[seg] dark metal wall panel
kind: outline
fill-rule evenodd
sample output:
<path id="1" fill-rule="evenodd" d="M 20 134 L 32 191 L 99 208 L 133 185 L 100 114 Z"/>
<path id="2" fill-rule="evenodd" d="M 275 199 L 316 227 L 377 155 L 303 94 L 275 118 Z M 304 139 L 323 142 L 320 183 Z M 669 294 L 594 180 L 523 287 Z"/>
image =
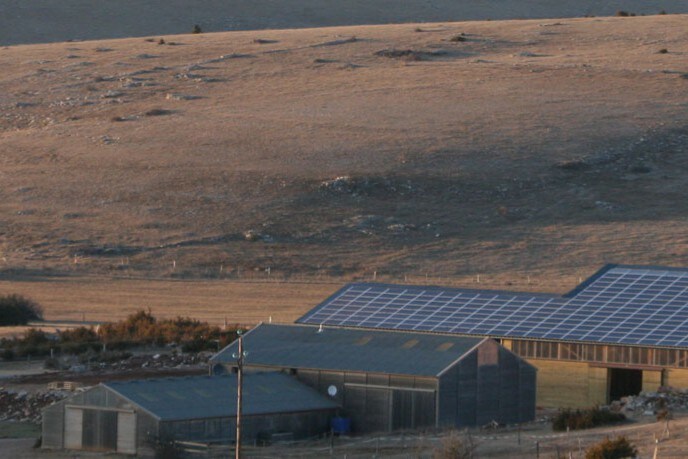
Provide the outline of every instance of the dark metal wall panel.
<path id="1" fill-rule="evenodd" d="M 365 432 L 367 415 L 366 410 L 366 388 L 363 386 L 346 386 L 345 393 L 345 401 L 343 408 L 342 415 L 351 418 L 351 427 L 354 432 Z"/>
<path id="2" fill-rule="evenodd" d="M 500 375 L 499 366 L 494 364 L 484 365 L 478 367 L 478 388 L 477 399 L 476 422 L 479 426 L 490 422 L 494 420 L 499 422 L 500 416 L 499 398 L 500 396 Z"/>
<path id="3" fill-rule="evenodd" d="M 137 446 L 141 447 L 150 445 L 152 440 L 158 437 L 159 433 L 159 421 L 151 416 L 146 412 L 138 410 L 136 413 L 136 431 L 137 439 L 136 437 Z"/>
<path id="4" fill-rule="evenodd" d="M 395 387 L 406 387 L 413 388 L 415 385 L 415 378 L 412 376 L 394 375 L 390 375 L 389 380 L 389 385 Z"/>
<path id="5" fill-rule="evenodd" d="M 367 375 L 364 373 L 345 372 L 345 383 L 365 384 L 367 381 Z"/>
<path id="6" fill-rule="evenodd" d="M 368 373 L 367 378 L 367 383 L 370 385 L 389 386 L 389 374 L 380 374 Z"/>
<path id="7" fill-rule="evenodd" d="M 242 439 L 251 443 L 260 437 L 264 438 L 275 433 L 292 433 L 294 439 L 302 439 L 322 435 L 329 431 L 330 421 L 335 414 L 335 410 L 325 410 L 312 412 L 251 416 L 242 417 Z M 236 425 L 236 417 L 230 418 L 219 418 L 196 420 L 173 421 L 160 423 L 162 435 L 171 436 L 179 440 L 206 442 L 222 442 L 227 443 L 235 441 Z"/>
<path id="8" fill-rule="evenodd" d="M 457 427 L 464 427 L 475 426 L 477 423 L 478 365 L 478 352 L 474 351 L 462 359 L 458 366 L 458 382 L 457 380 L 458 402 L 457 417 L 455 422 Z"/>
<path id="9" fill-rule="evenodd" d="M 414 392 L 414 428 L 428 428 L 435 427 L 436 417 L 436 401 L 435 392 Z"/>
<path id="10" fill-rule="evenodd" d="M 438 378 L 414 377 L 414 388 L 433 390 L 437 390 L 438 386 Z"/>
<path id="11" fill-rule="evenodd" d="M 459 395 L 462 393 L 459 385 L 460 365 L 456 365 L 442 375 L 439 381 L 438 408 L 438 422 L 439 426 L 447 426 L 452 427 L 456 426 L 459 418 Z"/>
<path id="12" fill-rule="evenodd" d="M 319 385 L 319 371 L 313 370 L 297 370 L 297 379 L 308 386 L 313 388 L 318 389 Z"/>
<path id="13" fill-rule="evenodd" d="M 393 431 L 402 430 L 410 430 L 414 428 L 414 401 L 413 392 L 401 390 L 392 390 L 392 425 L 391 427 Z"/>
<path id="14" fill-rule="evenodd" d="M 366 389 L 366 409 L 365 432 L 386 432 L 390 430 L 391 426 L 391 391 L 388 389 L 375 389 L 370 387 Z"/>
<path id="15" fill-rule="evenodd" d="M 498 422 L 503 423 L 511 424 L 520 422 L 519 402 L 521 396 L 520 391 L 520 370 L 519 359 L 513 354 L 503 348 L 499 348 L 499 370 L 500 374 L 498 379 L 500 392 L 499 397 L 499 415 Z"/>

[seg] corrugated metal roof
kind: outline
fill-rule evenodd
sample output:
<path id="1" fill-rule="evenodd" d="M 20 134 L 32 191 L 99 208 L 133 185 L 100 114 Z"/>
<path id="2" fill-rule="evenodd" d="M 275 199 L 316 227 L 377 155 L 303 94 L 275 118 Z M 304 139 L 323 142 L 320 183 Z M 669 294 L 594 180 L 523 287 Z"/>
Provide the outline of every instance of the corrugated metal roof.
<path id="1" fill-rule="evenodd" d="M 244 340 L 245 350 L 249 352 L 246 364 L 278 366 L 282 367 L 353 371 L 425 376 L 435 376 L 481 342 L 482 338 L 474 338 L 406 332 L 333 328 L 325 327 L 321 333 L 316 326 L 261 324 L 245 335 Z M 236 341 L 212 358 L 212 362 L 234 362 L 232 354 L 238 351 Z"/>
<path id="2" fill-rule="evenodd" d="M 237 375 L 225 375 L 223 376 L 199 376 L 111 382 L 103 383 L 104 386 L 117 393 L 164 421 L 218 417 L 231 417 L 236 415 Z M 246 415 L 252 415 L 291 412 L 311 411 L 336 408 L 338 405 L 290 376 L 273 372 L 273 373 L 244 374 L 243 399 L 242 413 Z"/>

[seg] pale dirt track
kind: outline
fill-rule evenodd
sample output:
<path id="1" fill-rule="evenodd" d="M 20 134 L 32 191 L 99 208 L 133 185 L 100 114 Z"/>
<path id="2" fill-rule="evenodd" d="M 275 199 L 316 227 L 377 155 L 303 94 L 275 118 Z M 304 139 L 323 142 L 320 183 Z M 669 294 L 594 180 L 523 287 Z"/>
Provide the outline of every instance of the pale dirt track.
<path id="1" fill-rule="evenodd" d="M 638 449 L 640 459 L 651 459 L 656 445 L 658 449 L 657 459 L 684 459 L 688 453 L 688 418 L 682 417 L 670 422 L 669 435 L 664 435 L 665 424 L 654 422 L 647 416 L 636 424 L 554 434 L 545 422 L 523 427 L 519 444 L 518 433 L 513 429 L 500 432 L 488 433 L 481 431 L 471 431 L 471 440 L 477 447 L 474 454 L 477 459 L 486 458 L 534 459 L 536 455 L 536 441 L 540 446 L 540 458 L 569 457 L 583 459 L 585 449 L 607 437 L 614 438 L 618 435 L 625 435 Z M 275 457 L 296 458 L 300 457 L 369 458 L 373 456 L 401 459 L 432 458 L 435 450 L 441 447 L 444 436 L 408 434 L 403 436 L 363 437 L 336 441 L 331 456 L 329 441 L 314 442 L 306 447 L 281 447 L 255 448 L 248 446 L 245 452 L 245 457 L 264 458 Z M 0 457 L 23 459 L 28 458 L 72 458 L 74 453 L 31 449 L 33 439 L 0 440 Z M 80 453 L 79 457 L 103 457 L 95 453 Z M 467 437 L 462 433 L 457 436 L 465 442 Z M 230 453 L 224 450 L 224 458 Z"/>

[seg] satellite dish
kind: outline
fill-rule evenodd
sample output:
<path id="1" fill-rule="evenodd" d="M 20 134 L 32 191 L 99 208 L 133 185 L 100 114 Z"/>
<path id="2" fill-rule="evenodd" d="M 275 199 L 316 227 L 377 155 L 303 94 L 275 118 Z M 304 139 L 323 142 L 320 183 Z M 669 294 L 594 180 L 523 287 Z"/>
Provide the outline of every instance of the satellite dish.
<path id="1" fill-rule="evenodd" d="M 338 391 L 337 387 L 333 385 L 330 385 L 327 390 L 328 394 L 332 397 L 336 396 L 336 395 Z"/>

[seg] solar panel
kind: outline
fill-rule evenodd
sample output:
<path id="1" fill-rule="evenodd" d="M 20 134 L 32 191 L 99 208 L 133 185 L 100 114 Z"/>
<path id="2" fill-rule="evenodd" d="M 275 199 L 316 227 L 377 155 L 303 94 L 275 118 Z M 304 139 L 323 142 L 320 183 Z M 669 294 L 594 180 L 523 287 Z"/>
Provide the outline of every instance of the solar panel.
<path id="1" fill-rule="evenodd" d="M 380 284 L 350 284 L 302 317 L 297 322 L 304 323 L 464 334 L 503 337 L 594 342 L 613 344 L 650 345 L 688 347 L 688 270 L 610 265 L 604 268 L 567 296 L 525 293 Z"/>

